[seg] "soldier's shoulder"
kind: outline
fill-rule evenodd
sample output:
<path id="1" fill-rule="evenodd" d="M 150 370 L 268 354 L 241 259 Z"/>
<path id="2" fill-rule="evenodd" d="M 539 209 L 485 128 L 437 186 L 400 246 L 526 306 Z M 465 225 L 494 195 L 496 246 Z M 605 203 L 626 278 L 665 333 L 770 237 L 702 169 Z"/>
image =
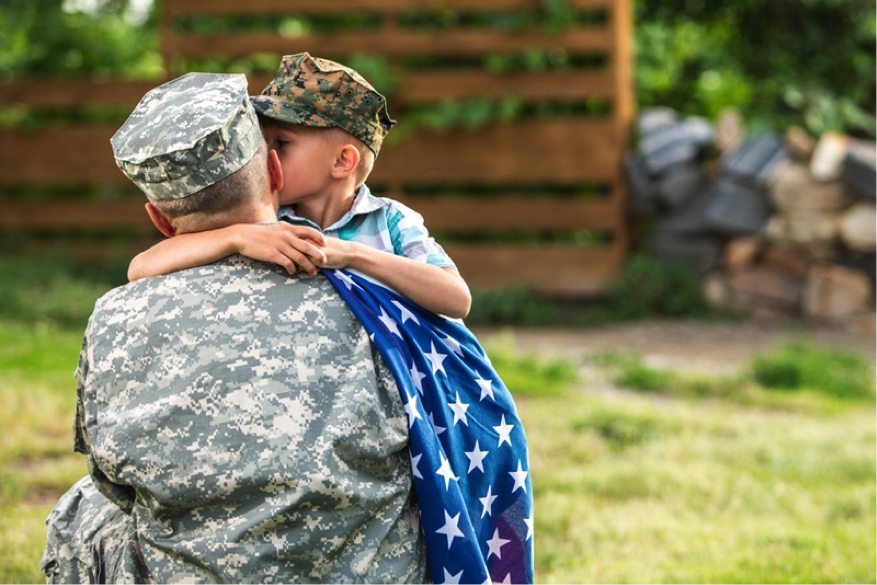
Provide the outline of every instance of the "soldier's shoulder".
<path id="1" fill-rule="evenodd" d="M 183 294 L 191 296 L 200 294 L 219 296 L 226 292 L 240 292 L 244 290 L 251 290 L 266 293 L 275 288 L 277 294 L 296 296 L 293 290 L 309 297 L 334 297 L 338 296 L 327 279 L 321 276 L 313 277 L 306 275 L 289 275 L 285 269 L 279 265 L 263 262 L 239 255 L 234 255 L 211 264 L 191 268 L 164 275 L 145 278 L 107 291 L 96 303 L 95 310 L 106 310 L 150 303 L 152 299 L 160 297 L 173 297 Z"/>

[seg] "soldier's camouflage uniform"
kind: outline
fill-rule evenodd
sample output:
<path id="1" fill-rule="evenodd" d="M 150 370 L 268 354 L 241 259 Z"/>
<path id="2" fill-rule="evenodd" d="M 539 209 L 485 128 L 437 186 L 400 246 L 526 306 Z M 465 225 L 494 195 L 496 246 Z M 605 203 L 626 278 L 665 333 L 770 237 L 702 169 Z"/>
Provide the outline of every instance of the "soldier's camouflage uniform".
<path id="1" fill-rule="evenodd" d="M 86 455 L 90 474 L 64 495 L 47 520 L 47 545 L 42 564 L 49 582 L 422 582 L 426 576 L 426 557 L 408 452 L 407 420 L 396 383 L 349 308 L 324 277 L 290 277 L 283 268 L 235 256 L 215 264 L 143 280 L 113 290 L 98 300 L 88 325 L 77 370 L 76 450 Z M 150 91 L 111 141 L 118 167 L 154 201 L 181 199 L 223 179 L 251 160 L 262 141 L 243 75 L 189 74 Z"/>
<path id="2" fill-rule="evenodd" d="M 95 487 L 110 499 L 102 505 L 89 484 L 72 489 L 50 518 L 50 542 L 44 564 L 50 582 L 92 581 L 99 572 L 110 582 L 141 581 L 145 571 L 154 582 L 424 582 L 426 561 L 407 450 L 407 421 L 396 384 L 358 322 L 325 278 L 290 278 L 283 269 L 236 256 L 216 264 L 135 282 L 110 292 L 98 301 L 83 342 L 78 371 L 76 450 L 86 454 Z M 68 514 L 82 508 L 105 516 L 99 534 L 82 533 L 83 543 L 52 546 L 52 534 L 70 534 Z M 79 518 L 74 528 L 84 529 L 93 518 Z"/>

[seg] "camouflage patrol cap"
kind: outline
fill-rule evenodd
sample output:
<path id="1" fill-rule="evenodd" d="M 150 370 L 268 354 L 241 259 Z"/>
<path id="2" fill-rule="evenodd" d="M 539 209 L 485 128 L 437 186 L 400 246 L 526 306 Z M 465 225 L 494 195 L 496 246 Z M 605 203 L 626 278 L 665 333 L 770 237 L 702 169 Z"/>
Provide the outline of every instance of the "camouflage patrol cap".
<path id="1" fill-rule="evenodd" d="M 284 57 L 274 78 L 260 95 L 250 98 L 257 112 L 267 117 L 291 124 L 319 127 L 340 127 L 361 140 L 377 155 L 386 135 L 396 122 L 389 117 L 385 97 L 379 93 L 357 72 L 334 61 L 313 57 L 306 52 Z"/>
<path id="2" fill-rule="evenodd" d="M 234 74 L 190 73 L 151 90 L 144 96 L 127 120 L 111 139 L 116 165 L 152 200 L 172 200 L 187 197 L 227 177 L 252 159 L 262 140 L 257 117 L 249 100 L 245 75 Z"/>

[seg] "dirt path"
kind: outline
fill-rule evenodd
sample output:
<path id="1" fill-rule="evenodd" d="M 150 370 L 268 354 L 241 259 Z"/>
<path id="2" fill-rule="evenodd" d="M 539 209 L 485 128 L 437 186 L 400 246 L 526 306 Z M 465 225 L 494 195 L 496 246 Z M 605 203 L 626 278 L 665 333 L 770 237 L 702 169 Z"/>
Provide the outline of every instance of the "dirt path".
<path id="1" fill-rule="evenodd" d="M 876 346 L 874 337 L 852 334 L 841 330 L 792 324 L 769 324 L 749 322 L 735 323 L 710 323 L 679 321 L 653 321 L 642 323 L 615 325 L 597 329 L 527 329 L 503 330 L 513 336 L 516 346 L 520 351 L 572 358 L 580 357 L 601 349 L 610 348 L 627 353 L 634 352 L 642 354 L 650 364 L 680 370 L 717 372 L 735 370 L 747 361 L 755 352 L 768 350 L 776 343 L 783 341 L 806 340 L 819 345 L 844 348 L 861 354 L 874 363 Z M 489 344 L 492 337 L 503 332 L 497 329 L 478 328 L 473 331 L 481 342 Z"/>

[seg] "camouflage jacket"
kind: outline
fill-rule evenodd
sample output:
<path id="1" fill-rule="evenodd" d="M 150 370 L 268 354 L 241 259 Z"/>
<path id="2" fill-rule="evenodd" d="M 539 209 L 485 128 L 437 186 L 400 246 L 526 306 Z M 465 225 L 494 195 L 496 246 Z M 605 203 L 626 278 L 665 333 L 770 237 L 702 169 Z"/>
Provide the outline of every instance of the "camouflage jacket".
<path id="1" fill-rule="evenodd" d="M 412 484 L 406 418 L 396 384 L 359 323 L 325 278 L 289 278 L 282 269 L 237 256 L 215 264 L 139 281 L 114 290 L 99 299 L 87 329 L 77 370 L 78 400 L 75 449 L 88 455 L 89 471 L 97 489 L 133 518 L 139 550 L 154 582 L 423 582 L 426 558 Z"/>

